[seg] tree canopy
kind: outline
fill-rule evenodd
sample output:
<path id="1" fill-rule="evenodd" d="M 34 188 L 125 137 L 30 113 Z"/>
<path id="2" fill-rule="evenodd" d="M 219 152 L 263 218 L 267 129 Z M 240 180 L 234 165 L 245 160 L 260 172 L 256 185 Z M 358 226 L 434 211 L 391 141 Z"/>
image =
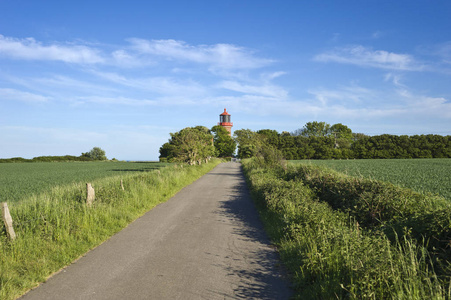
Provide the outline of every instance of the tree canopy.
<path id="1" fill-rule="evenodd" d="M 248 129 L 236 130 L 235 134 L 238 145 L 238 157 L 243 158 L 257 156 L 263 145 L 270 145 L 279 150 L 285 159 L 293 160 L 302 159 L 341 159 L 392 158 L 442 158 L 451 157 L 451 136 L 428 135 L 400 136 L 385 134 L 371 137 L 361 133 L 353 133 L 349 127 L 340 123 L 331 126 L 325 122 L 315 122 L 307 122 L 303 128 L 296 130 L 289 135 L 286 131 L 279 134 L 276 130 L 265 129 L 255 132 Z"/>
<path id="2" fill-rule="evenodd" d="M 94 147 L 91 151 L 84 153 L 81 154 L 81 157 L 85 157 L 92 160 L 107 160 L 106 154 L 104 150 L 99 147 Z"/>
<path id="3" fill-rule="evenodd" d="M 191 164 L 198 163 L 212 156 L 225 157 L 232 156 L 238 144 L 238 158 L 245 158 L 255 157 L 264 159 L 265 162 L 278 161 L 284 158 L 289 160 L 308 159 L 355 159 L 382 158 L 386 159 L 395 158 L 451 158 L 451 136 L 429 135 L 399 136 L 386 134 L 377 136 L 370 136 L 360 133 L 353 133 L 349 127 L 340 123 L 332 125 L 322 122 L 307 122 L 304 127 L 291 133 L 285 132 L 279 133 L 275 130 L 265 129 L 254 131 L 247 129 L 235 130 L 233 139 L 229 136 L 227 131 L 221 126 L 215 126 L 210 130 L 204 126 L 188 127 L 176 133 L 171 133 L 171 139 L 160 148 L 160 159 L 171 161 L 183 161 Z"/>
<path id="4" fill-rule="evenodd" d="M 218 157 L 230 157 L 234 155 L 236 147 L 236 142 L 233 138 L 229 136 L 229 132 L 224 127 L 217 125 L 213 127 L 212 126 L 211 132 L 215 133 L 214 134 L 214 139 L 215 155 Z"/>
<path id="5" fill-rule="evenodd" d="M 197 126 L 195 127 L 187 127 L 175 133 L 170 133 L 171 137 L 167 143 L 163 144 L 160 148 L 160 159 L 163 158 L 169 161 L 174 161 L 185 162 L 191 165 L 198 163 L 199 164 L 213 156 L 214 156 L 215 150 L 213 143 L 213 136 L 208 128 L 201 126 Z"/>

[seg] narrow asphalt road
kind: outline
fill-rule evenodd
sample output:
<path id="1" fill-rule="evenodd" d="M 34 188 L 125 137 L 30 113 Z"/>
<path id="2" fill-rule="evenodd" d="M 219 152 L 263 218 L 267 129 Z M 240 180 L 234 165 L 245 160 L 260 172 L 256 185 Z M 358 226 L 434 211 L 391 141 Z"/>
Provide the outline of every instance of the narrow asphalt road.
<path id="1" fill-rule="evenodd" d="M 110 239 L 21 298 L 25 300 L 38 299 L 227 299 L 288 299 L 292 294 L 287 281 L 282 274 L 277 255 L 265 234 L 245 183 L 239 163 L 223 163 L 191 185 L 185 188 L 167 202 L 159 205 Z"/>

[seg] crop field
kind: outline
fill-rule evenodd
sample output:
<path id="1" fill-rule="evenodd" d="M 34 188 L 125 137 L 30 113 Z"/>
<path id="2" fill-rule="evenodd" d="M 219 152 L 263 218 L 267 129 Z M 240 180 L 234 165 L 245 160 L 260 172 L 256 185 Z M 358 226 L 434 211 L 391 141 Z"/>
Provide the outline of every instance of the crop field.
<path id="1" fill-rule="evenodd" d="M 430 193 L 441 196 L 451 201 L 451 159 L 401 159 L 393 160 L 371 159 L 365 160 L 313 160 L 291 161 L 291 163 L 298 164 L 300 163 L 324 166 L 349 175 L 385 181 L 423 193 Z"/>
<path id="2" fill-rule="evenodd" d="M 50 188 L 57 186 L 90 181 L 97 179 L 133 172 L 146 172 L 166 166 L 169 163 L 147 162 L 45 162 L 41 163 L 4 163 L 0 164 L 0 202 L 18 202 L 25 198 L 34 194 L 38 194 Z"/>

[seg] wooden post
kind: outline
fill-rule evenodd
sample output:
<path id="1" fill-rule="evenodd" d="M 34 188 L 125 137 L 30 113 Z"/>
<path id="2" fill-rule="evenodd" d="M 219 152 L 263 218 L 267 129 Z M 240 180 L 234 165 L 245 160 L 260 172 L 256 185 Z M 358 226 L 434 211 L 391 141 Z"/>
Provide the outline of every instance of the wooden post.
<path id="1" fill-rule="evenodd" d="M 122 178 L 120 182 L 121 188 L 123 191 L 124 189 L 123 182 Z"/>
<path id="2" fill-rule="evenodd" d="M 87 206 L 91 206 L 93 202 L 95 199 L 95 193 L 94 189 L 91 184 L 92 183 L 88 183 L 86 184 L 87 188 L 87 198 L 86 202 Z"/>
<path id="3" fill-rule="evenodd" d="M 6 229 L 7 234 L 10 239 L 13 240 L 17 237 L 16 236 L 13 228 L 12 219 L 6 202 L 4 202 L 1 204 L 2 210 L 2 218 L 4 222 Z"/>

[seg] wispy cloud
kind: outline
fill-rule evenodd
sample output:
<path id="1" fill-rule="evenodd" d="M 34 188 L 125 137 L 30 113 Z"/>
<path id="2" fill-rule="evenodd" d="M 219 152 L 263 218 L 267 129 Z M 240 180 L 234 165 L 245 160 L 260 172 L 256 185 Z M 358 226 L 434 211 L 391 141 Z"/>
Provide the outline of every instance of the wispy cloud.
<path id="1" fill-rule="evenodd" d="M 188 97 L 205 95 L 208 88 L 191 79 L 184 79 L 169 77 L 147 77 L 143 78 L 139 77 L 128 77 L 117 73 L 111 72 L 92 71 L 92 73 L 100 78 L 104 79 L 113 83 L 132 88 L 138 89 L 138 91 L 145 91 L 163 95 L 182 95 Z"/>
<path id="2" fill-rule="evenodd" d="M 128 40 L 132 45 L 132 49 L 140 53 L 164 57 L 170 60 L 178 60 L 206 64 L 216 68 L 231 69 L 251 69 L 260 68 L 273 62 L 272 60 L 255 57 L 253 52 L 248 49 L 230 44 L 196 45 L 194 46 L 182 41 L 172 40 L 148 40 L 133 38 Z"/>
<path id="3" fill-rule="evenodd" d="M 352 86 L 344 86 L 337 89 L 318 88 L 309 90 L 308 93 L 314 96 L 317 103 L 324 107 L 327 107 L 331 105 L 340 105 L 351 106 L 355 107 L 359 105 L 366 104 L 370 101 L 370 102 L 376 98 L 379 93 L 376 91 L 366 88 L 354 85 Z"/>
<path id="4" fill-rule="evenodd" d="M 308 91 L 314 96 L 315 101 L 306 101 L 319 108 L 317 110 L 323 114 L 334 115 L 343 117 L 356 119 L 369 118 L 380 118 L 391 117 L 415 119 L 419 120 L 434 117 L 432 118 L 451 119 L 451 102 L 445 98 L 441 97 L 436 97 L 415 93 L 408 87 L 402 84 L 398 83 L 396 91 L 389 90 L 383 91 L 356 86 L 342 87 L 335 89 L 317 89 Z M 387 79 L 397 81 L 396 76 L 390 75 Z"/>
<path id="5" fill-rule="evenodd" d="M 401 82 L 402 76 L 398 74 L 395 74 L 391 72 L 384 75 L 384 81 L 388 82 L 392 82 L 395 86 L 400 87 L 404 87 L 406 86 L 402 83 Z"/>
<path id="6" fill-rule="evenodd" d="M 251 95 L 259 95 L 272 98 L 275 100 L 282 100 L 286 99 L 288 94 L 286 90 L 278 86 L 273 85 L 269 84 L 257 85 L 250 85 L 244 84 L 234 81 L 224 81 L 217 85 L 220 88 Z"/>
<path id="7" fill-rule="evenodd" d="M 0 88 L 0 99 L 4 100 L 26 102 L 43 103 L 49 101 L 48 97 L 36 94 L 9 88 Z"/>
<path id="8" fill-rule="evenodd" d="M 101 55 L 99 50 L 88 47 L 84 45 L 62 44 L 55 43 L 47 45 L 37 41 L 33 38 L 27 38 L 23 39 L 6 37 L 0 34 L 0 56 L 5 56 L 16 59 L 33 60 L 46 60 L 61 61 L 69 63 L 90 64 L 102 63 L 106 60 Z"/>
<path id="9" fill-rule="evenodd" d="M 435 46 L 433 47 L 432 54 L 437 55 L 441 60 L 441 62 L 447 64 L 449 68 L 449 66 L 451 63 L 451 41 L 449 41 Z"/>
<path id="10" fill-rule="evenodd" d="M 414 59 L 414 57 L 408 54 L 401 54 L 390 52 L 383 50 L 375 50 L 359 45 L 355 46 L 340 48 L 335 48 L 334 50 L 316 55 L 313 60 L 324 62 L 332 62 L 357 65 L 364 67 L 370 67 L 394 70 L 399 70 L 418 71 L 424 69 L 424 67 Z"/>
<path id="11" fill-rule="evenodd" d="M 90 97 L 80 97 L 76 100 L 80 103 L 86 103 L 84 102 L 111 105 L 116 105 L 139 106 L 154 106 L 159 104 L 159 102 L 154 100 L 144 99 L 138 99 L 127 97 L 118 96 L 118 97 L 93 96 L 88 96 Z"/>

